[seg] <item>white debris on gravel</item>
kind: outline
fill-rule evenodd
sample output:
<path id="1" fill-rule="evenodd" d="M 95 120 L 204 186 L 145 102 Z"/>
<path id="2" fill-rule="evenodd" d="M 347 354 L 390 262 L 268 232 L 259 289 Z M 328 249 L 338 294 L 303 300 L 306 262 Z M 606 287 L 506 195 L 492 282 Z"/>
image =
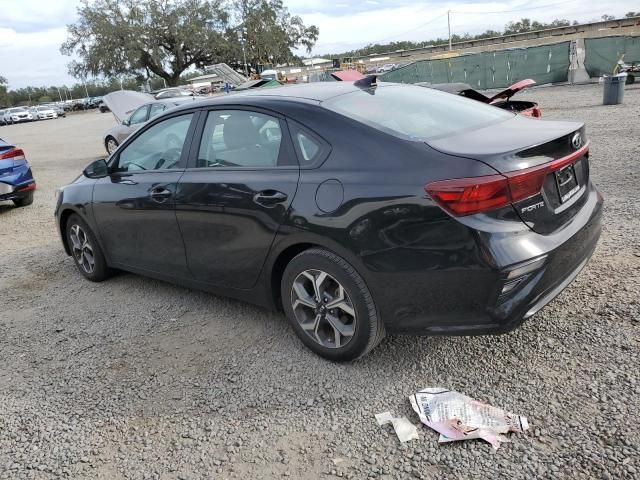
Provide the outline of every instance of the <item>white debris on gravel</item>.
<path id="1" fill-rule="evenodd" d="M 379 414 L 375 414 L 376 421 L 380 426 L 388 424 L 391 424 L 400 442 L 405 442 L 419 438 L 417 427 L 408 420 L 407 417 L 395 417 L 391 412 L 387 411 Z"/>
<path id="2" fill-rule="evenodd" d="M 503 434 L 510 432 L 523 433 L 530 428 L 526 417 L 513 414 L 474 399 L 460 393 L 439 387 L 428 387 L 408 397 L 413 409 L 418 415 L 421 422 L 440 433 L 438 443 L 446 443 L 463 440 L 482 439 L 491 444 L 496 451 L 502 443 L 510 441 Z"/>
<path id="3" fill-rule="evenodd" d="M 0 127 L 0 136 L 25 148 L 39 185 L 34 206 L 20 210 L 0 204 L 0 479 L 188 479 L 281 478 L 596 479 L 640 478 L 639 340 L 640 312 L 640 84 L 627 87 L 624 105 L 602 107 L 601 85 L 532 89 L 516 96 L 539 101 L 545 118 L 585 121 L 591 142 L 591 174 L 606 199 L 602 241 L 587 267 L 563 294 L 514 332 L 503 336 L 415 338 L 389 337 L 368 356 L 350 365 L 331 364 L 313 355 L 294 335 L 283 317 L 234 301 L 123 273 L 99 285 L 86 282 L 63 253 L 52 221 L 55 188 L 72 180 L 92 160 L 105 155 L 100 134 L 114 122 L 111 116 L 88 112 L 53 121 Z M 514 412 L 526 412 L 532 426 L 528 435 L 504 446 L 493 456 L 482 442 L 456 442 L 442 449 L 428 434 L 402 445 L 393 432 L 371 421 L 374 413 L 389 410 L 400 416 L 413 416 L 407 397 L 422 384 L 444 385 Z"/>

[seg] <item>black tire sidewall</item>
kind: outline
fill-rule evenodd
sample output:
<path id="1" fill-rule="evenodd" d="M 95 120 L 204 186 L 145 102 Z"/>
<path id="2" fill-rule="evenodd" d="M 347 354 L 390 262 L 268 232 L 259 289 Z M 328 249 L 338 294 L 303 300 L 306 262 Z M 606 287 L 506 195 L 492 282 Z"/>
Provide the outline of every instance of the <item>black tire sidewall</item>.
<path id="1" fill-rule="evenodd" d="M 19 199 L 15 200 L 14 201 L 14 205 L 19 208 L 28 206 L 32 204 L 34 200 L 34 192 L 32 191 L 25 196 Z"/>
<path id="2" fill-rule="evenodd" d="M 84 220 L 78 214 L 72 214 L 67 220 L 65 228 L 65 233 L 68 244 L 71 251 L 71 256 L 78 271 L 86 278 L 91 281 L 98 282 L 103 280 L 109 276 L 109 269 L 100 246 L 95 235 Z M 94 254 L 95 265 L 92 273 L 87 273 L 78 263 L 72 251 L 72 243 L 70 237 L 70 231 L 73 225 L 78 225 L 83 229 L 87 236 Z"/>
<path id="3" fill-rule="evenodd" d="M 109 156 L 110 155 L 114 152 L 109 152 L 108 144 L 110 140 L 113 140 L 116 146 L 116 149 L 119 145 L 119 144 L 115 138 L 111 136 L 108 136 L 105 140 L 105 148 Z"/>
<path id="4" fill-rule="evenodd" d="M 340 257 L 328 251 L 319 249 L 312 249 L 301 253 L 288 264 L 283 275 L 281 285 L 282 304 L 287 318 L 298 336 L 306 346 L 317 354 L 331 361 L 349 361 L 354 360 L 367 353 L 377 342 L 372 344 L 371 336 L 376 334 L 376 328 L 380 328 L 376 311 L 371 295 L 362 278 L 357 272 L 354 267 Z M 356 315 L 356 326 L 354 335 L 345 347 L 333 349 L 322 346 L 309 337 L 296 320 L 291 303 L 291 287 L 296 277 L 302 272 L 310 269 L 316 269 L 324 271 L 336 279 L 346 290 L 353 304 Z"/>

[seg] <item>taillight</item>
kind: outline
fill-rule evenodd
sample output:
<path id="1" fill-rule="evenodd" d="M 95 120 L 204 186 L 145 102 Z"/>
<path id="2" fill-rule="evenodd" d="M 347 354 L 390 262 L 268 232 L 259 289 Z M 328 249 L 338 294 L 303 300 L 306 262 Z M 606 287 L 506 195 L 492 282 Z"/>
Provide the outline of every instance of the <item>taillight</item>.
<path id="1" fill-rule="evenodd" d="M 5 152 L 0 153 L 0 160 L 7 159 L 11 159 L 22 160 L 25 158 L 24 155 L 24 151 L 21 149 L 12 149 Z"/>
<path id="2" fill-rule="evenodd" d="M 507 179 L 501 175 L 455 179 L 432 182 L 425 186 L 426 192 L 446 210 L 456 216 L 468 215 L 502 207 L 511 202 Z"/>
<path id="3" fill-rule="evenodd" d="M 535 118 L 541 118 L 542 116 L 541 110 L 540 107 L 536 106 L 534 107 L 533 107 L 531 116 Z"/>
<path id="4" fill-rule="evenodd" d="M 567 165 L 588 153 L 588 144 L 572 154 L 545 164 L 527 169 L 494 175 L 454 179 L 431 182 L 424 187 L 426 192 L 444 209 L 455 216 L 464 216 L 500 208 L 536 195 L 541 192 L 546 175 Z"/>

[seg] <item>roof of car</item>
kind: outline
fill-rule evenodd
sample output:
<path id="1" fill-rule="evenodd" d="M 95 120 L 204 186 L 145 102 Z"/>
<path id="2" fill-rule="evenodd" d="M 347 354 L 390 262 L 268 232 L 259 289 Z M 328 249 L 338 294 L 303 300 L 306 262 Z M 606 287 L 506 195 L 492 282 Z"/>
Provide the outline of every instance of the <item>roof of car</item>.
<path id="1" fill-rule="evenodd" d="M 289 85 L 264 89 L 257 89 L 239 92 L 234 94 L 218 96 L 204 99 L 196 97 L 193 99 L 198 106 L 204 106 L 222 104 L 244 103 L 249 104 L 260 99 L 260 103 L 279 100 L 306 103 L 319 103 L 334 97 L 361 90 L 363 89 L 352 82 L 312 82 L 314 83 Z M 189 103 L 184 103 L 175 108 L 180 110 L 189 108 L 193 104 Z M 391 84 L 383 85 L 379 84 L 377 88 L 393 85 Z"/>

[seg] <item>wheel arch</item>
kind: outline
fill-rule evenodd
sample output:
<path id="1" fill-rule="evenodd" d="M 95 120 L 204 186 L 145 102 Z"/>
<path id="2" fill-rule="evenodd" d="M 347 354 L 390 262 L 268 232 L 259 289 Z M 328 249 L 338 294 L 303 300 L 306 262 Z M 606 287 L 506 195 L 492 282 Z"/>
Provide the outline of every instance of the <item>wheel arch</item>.
<path id="1" fill-rule="evenodd" d="M 306 250 L 314 248 L 320 248 L 331 252 L 339 256 L 352 265 L 368 285 L 370 280 L 368 278 L 367 271 L 362 262 L 354 253 L 348 250 L 338 243 L 328 238 L 306 233 L 297 237 L 293 238 L 288 237 L 274 249 L 267 271 L 267 284 L 269 287 L 271 299 L 275 308 L 281 311 L 281 282 L 284 271 L 291 260 L 300 253 Z"/>

